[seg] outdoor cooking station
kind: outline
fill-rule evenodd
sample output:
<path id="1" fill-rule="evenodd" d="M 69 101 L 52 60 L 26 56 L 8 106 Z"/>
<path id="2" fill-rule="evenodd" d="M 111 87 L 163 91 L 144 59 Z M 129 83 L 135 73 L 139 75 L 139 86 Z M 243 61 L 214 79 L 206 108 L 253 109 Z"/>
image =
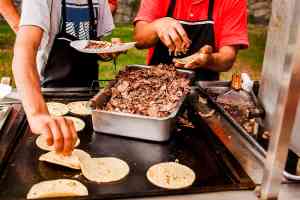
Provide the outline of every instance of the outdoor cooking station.
<path id="1" fill-rule="evenodd" d="M 36 135 L 31 134 L 28 124 L 24 125 L 26 120 L 22 111 L 19 113 L 24 117 L 18 121 L 12 118 L 8 119 L 8 126 L 12 120 L 15 124 L 14 127 L 21 127 L 10 135 L 10 140 L 14 143 L 8 147 L 4 146 L 1 151 L 7 150 L 6 155 L 1 168 L 0 198 L 23 199 L 31 186 L 36 183 L 45 179 L 68 178 L 74 178 L 82 182 L 88 187 L 90 195 L 86 198 L 78 198 L 85 199 L 124 198 L 154 196 L 161 196 L 179 194 L 205 193 L 209 192 L 239 190 L 253 190 L 256 186 L 233 156 L 217 138 L 209 127 L 204 125 L 199 125 L 199 127 L 192 127 L 187 124 L 178 122 L 170 140 L 162 143 L 139 140 L 122 137 L 96 133 L 93 130 L 90 117 L 83 118 L 87 124 L 86 128 L 78 134 L 81 140 L 79 148 L 91 153 L 92 156 L 116 156 L 126 161 L 130 165 L 130 175 L 119 183 L 104 185 L 98 184 L 87 181 L 78 171 L 71 170 L 46 163 L 38 161 L 38 157 L 44 152 L 36 147 L 35 142 Z M 186 189 L 171 191 L 161 189 L 150 184 L 147 180 L 145 176 L 147 169 L 153 164 L 166 161 L 174 161 L 177 159 L 181 163 L 191 167 L 196 172 L 197 178 L 193 186 Z M 68 92 L 63 92 L 63 98 L 61 97 L 62 93 L 57 92 L 44 95 L 49 100 L 62 101 L 89 100 L 89 92 L 81 92 L 68 94 Z M 19 107 L 19 105 L 14 105 L 13 110 Z"/>
<path id="2" fill-rule="evenodd" d="M 300 89 L 300 37 L 299 32 L 300 2 L 296 0 L 274 0 L 263 71 L 260 83 L 259 97 L 265 109 L 266 114 L 265 125 L 272 133 L 270 141 L 266 142 L 246 134 L 221 108 L 208 98 L 208 103 L 200 105 L 195 99 L 203 95 L 199 89 L 199 83 L 193 90 L 179 113 L 175 127 L 170 140 L 166 142 L 152 142 L 98 133 L 93 132 L 91 119 L 87 117 L 83 118 L 88 126 L 79 135 L 81 141 L 80 148 L 89 152 L 93 156 L 116 156 L 126 161 L 131 169 L 129 176 L 120 182 L 113 184 L 95 184 L 88 181 L 79 173 L 61 167 L 39 162 L 37 157 L 43 152 L 34 145 L 35 136 L 31 133 L 27 124 L 25 115 L 20 104 L 14 101 L 9 105 L 7 101 L 2 104 L 11 106 L 1 108 L 1 119 L 7 118 L 5 124 L 1 124 L 0 139 L 0 199 L 24 199 L 27 192 L 34 183 L 47 179 L 62 178 L 74 178 L 86 185 L 90 193 L 89 197 L 74 198 L 70 199 L 105 199 L 116 198 L 144 200 L 148 199 L 175 200 L 228 200 L 237 199 L 252 200 L 259 199 L 257 194 L 261 194 L 261 199 L 276 199 L 278 195 L 281 200 L 293 200 L 300 199 L 300 184 L 283 178 L 282 173 L 286 161 L 294 124 L 300 119 L 296 112 L 299 107 Z M 150 184 L 145 177 L 146 169 L 157 162 L 168 161 L 176 161 L 191 167 L 196 173 L 196 180 L 191 187 L 180 190 L 164 190 Z M 87 89 L 78 91 L 76 87 L 70 91 L 54 91 L 45 93 L 46 99 L 60 101 L 89 100 L 95 93 Z M 199 112 L 204 111 L 215 109 L 215 114 L 209 117 L 200 117 Z M 299 151 L 299 142 L 293 138 L 293 148 Z"/>
<path id="3" fill-rule="evenodd" d="M 96 199 L 119 198 L 138 199 L 147 197 L 152 198 L 156 197 L 170 199 L 184 198 L 197 199 L 202 198 L 209 199 L 211 195 L 221 193 L 219 197 L 214 196 L 214 199 L 222 199 L 228 195 L 238 195 L 246 199 L 256 199 L 254 191 L 255 187 L 261 183 L 262 169 L 264 156 L 257 148 L 256 144 L 249 142 L 249 138 L 242 134 L 228 118 L 213 104 L 208 103 L 207 108 L 199 105 L 195 99 L 201 94 L 195 87 L 179 112 L 175 128 L 168 142 L 154 142 L 104 134 L 94 132 L 90 116 L 81 118 L 87 123 L 86 128 L 78 134 L 81 140 L 79 148 L 91 153 L 91 156 L 113 156 L 121 158 L 130 165 L 130 175 L 120 182 L 111 184 L 98 184 L 88 181 L 77 171 L 38 161 L 38 157 L 44 152 L 35 146 L 36 135 L 32 134 L 27 124 L 25 115 L 20 104 L 14 103 L 1 132 L 0 143 L 1 162 L 0 199 L 24 199 L 28 191 L 33 184 L 44 180 L 62 178 L 70 178 L 78 180 L 87 186 L 90 196 L 76 199 Z M 147 170 L 151 165 L 161 162 L 176 160 L 192 168 L 196 174 L 196 180 L 192 186 L 186 189 L 178 190 L 165 190 L 154 186 L 148 182 L 145 176 Z M 44 92 L 45 98 L 50 101 L 66 102 L 91 99 L 97 91 L 75 88 L 66 91 L 54 90 Z M 212 117 L 206 118 L 200 117 L 198 113 L 202 109 L 212 109 L 216 109 L 216 113 Z"/>

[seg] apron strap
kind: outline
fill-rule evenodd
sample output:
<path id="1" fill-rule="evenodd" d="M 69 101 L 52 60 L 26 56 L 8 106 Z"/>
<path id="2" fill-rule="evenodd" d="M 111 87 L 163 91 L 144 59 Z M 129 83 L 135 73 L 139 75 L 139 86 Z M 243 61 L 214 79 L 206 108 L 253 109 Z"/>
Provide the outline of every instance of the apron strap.
<path id="1" fill-rule="evenodd" d="M 208 20 L 209 20 L 213 21 L 213 17 L 214 5 L 214 0 L 209 0 L 208 16 Z"/>
<path id="2" fill-rule="evenodd" d="M 176 4 L 176 0 L 170 0 L 169 8 L 168 9 L 167 13 L 167 17 L 173 17 L 173 15 L 175 8 Z"/>
<path id="3" fill-rule="evenodd" d="M 62 20 L 62 27 L 61 28 L 63 29 L 61 29 L 64 33 L 66 29 L 66 1 L 64 0 L 62 0 L 62 12 L 61 10 L 62 14 L 61 12 Z"/>
<path id="4" fill-rule="evenodd" d="M 89 12 L 90 18 L 89 22 L 90 28 L 89 32 L 91 40 L 92 39 L 96 39 L 97 35 L 97 21 L 95 17 L 94 11 L 93 2 L 92 0 L 88 0 L 89 8 Z"/>

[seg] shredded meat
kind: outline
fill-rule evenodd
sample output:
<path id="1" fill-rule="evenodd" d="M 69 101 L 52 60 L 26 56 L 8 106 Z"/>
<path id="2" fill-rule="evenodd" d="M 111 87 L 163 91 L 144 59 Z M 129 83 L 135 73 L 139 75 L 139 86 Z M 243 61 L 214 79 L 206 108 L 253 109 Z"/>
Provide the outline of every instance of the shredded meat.
<path id="1" fill-rule="evenodd" d="M 112 44 L 108 42 L 104 41 L 89 41 L 86 47 L 84 48 L 89 49 L 95 49 L 102 48 L 111 47 Z"/>
<path id="2" fill-rule="evenodd" d="M 190 90 L 189 84 L 190 80 L 183 74 L 177 73 L 175 66 L 159 65 L 152 68 L 144 68 L 140 69 L 132 68 L 127 68 L 123 71 L 120 72 L 116 78 L 116 84 L 111 89 L 111 97 L 110 99 L 103 109 L 107 111 L 113 111 L 155 117 L 165 117 L 171 114 L 176 109 L 178 104 L 182 97 L 188 94 Z"/>

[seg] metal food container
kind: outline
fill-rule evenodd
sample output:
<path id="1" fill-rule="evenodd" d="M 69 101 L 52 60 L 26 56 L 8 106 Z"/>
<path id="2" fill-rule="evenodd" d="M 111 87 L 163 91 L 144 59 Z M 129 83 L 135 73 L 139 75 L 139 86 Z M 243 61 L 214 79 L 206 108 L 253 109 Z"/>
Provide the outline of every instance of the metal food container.
<path id="1" fill-rule="evenodd" d="M 118 112 L 110 112 L 102 110 L 96 109 L 96 107 L 101 107 L 105 105 L 110 98 L 110 89 L 117 81 L 111 81 L 108 87 L 94 97 L 91 101 L 91 105 L 93 109 L 92 113 L 92 117 L 93 127 L 96 132 L 122 136 L 154 141 L 160 141 L 158 142 L 167 141 L 170 137 L 170 135 L 174 126 L 175 119 L 185 99 L 184 95 L 180 101 L 179 100 L 176 110 L 168 116 L 160 118 L 158 117 L 152 117 L 133 114 L 124 113 Z M 178 73 L 186 74 L 188 78 L 192 81 L 194 74 L 192 71 L 177 69 Z M 127 67 L 139 69 L 143 68 L 151 68 L 151 66 L 141 65 L 130 65 Z"/>

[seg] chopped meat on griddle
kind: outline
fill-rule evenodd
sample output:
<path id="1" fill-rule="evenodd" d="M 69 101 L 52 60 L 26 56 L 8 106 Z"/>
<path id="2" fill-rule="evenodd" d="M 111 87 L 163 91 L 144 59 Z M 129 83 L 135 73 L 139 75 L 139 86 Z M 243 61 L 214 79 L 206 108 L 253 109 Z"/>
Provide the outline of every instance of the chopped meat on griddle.
<path id="1" fill-rule="evenodd" d="M 176 109 L 178 104 L 182 97 L 186 95 L 190 90 L 189 83 L 189 79 L 184 75 L 177 72 L 175 66 L 161 65 L 155 66 L 157 67 L 136 69 L 128 68 L 125 70 L 120 72 L 116 78 L 116 84 L 111 89 L 111 98 L 103 109 L 107 111 L 113 111 L 155 117 L 165 117 L 171 114 Z"/>

